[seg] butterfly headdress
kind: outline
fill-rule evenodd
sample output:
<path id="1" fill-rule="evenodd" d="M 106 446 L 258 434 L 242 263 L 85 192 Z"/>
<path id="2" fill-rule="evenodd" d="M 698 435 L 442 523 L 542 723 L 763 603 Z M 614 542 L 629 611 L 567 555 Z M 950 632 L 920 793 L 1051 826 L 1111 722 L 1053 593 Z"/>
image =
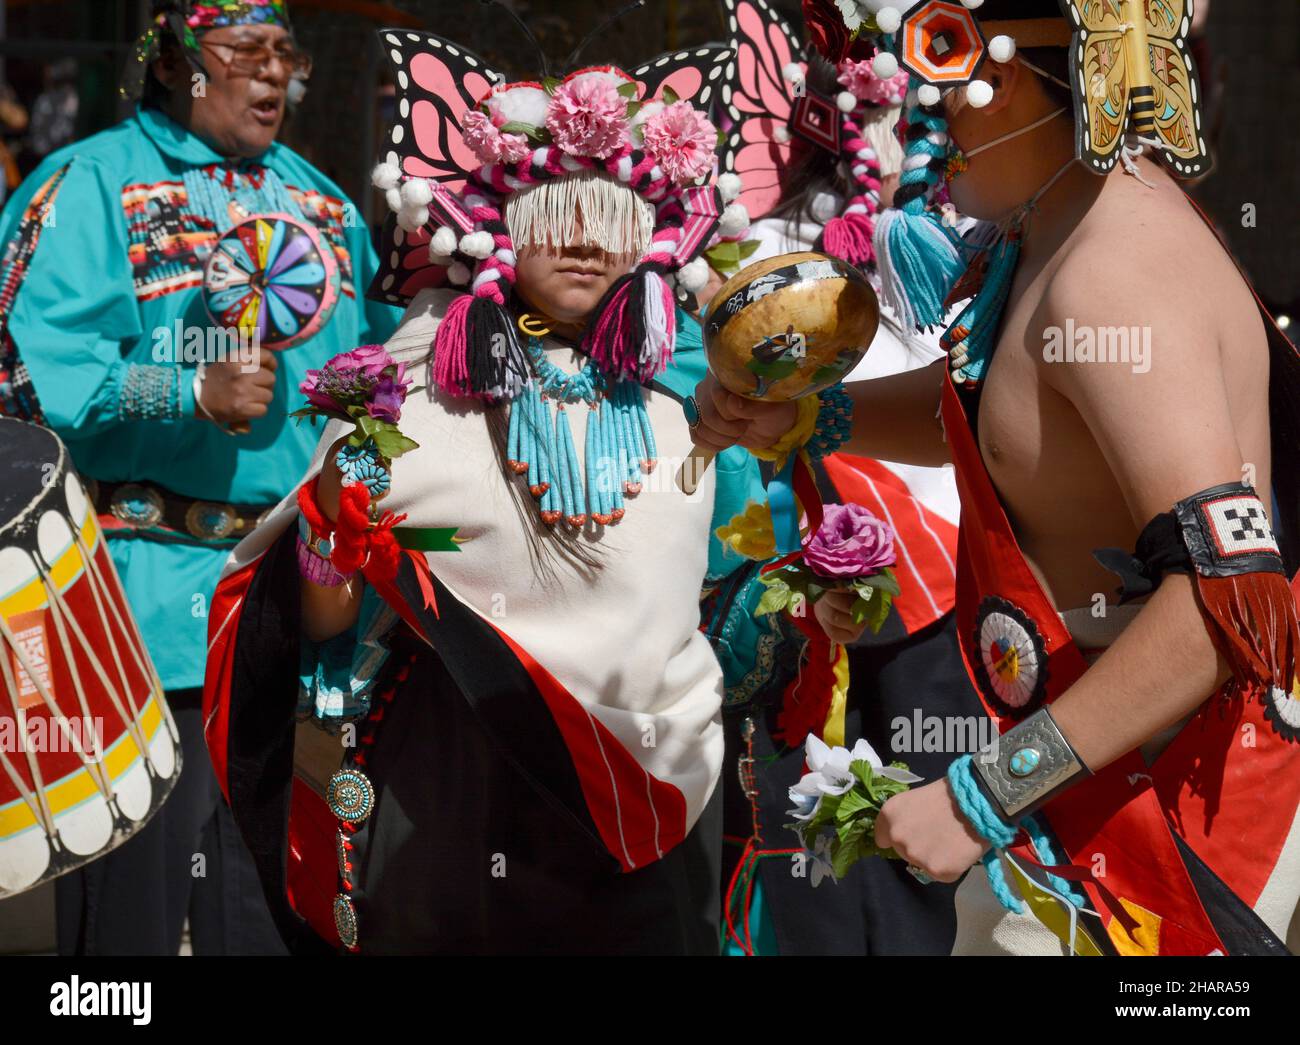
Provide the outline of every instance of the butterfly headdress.
<path id="1" fill-rule="evenodd" d="M 888 254 L 897 277 L 892 285 L 907 287 L 906 302 L 886 284 L 886 299 L 920 327 L 941 321 L 947 292 L 964 265 L 954 238 L 927 207 L 945 177 L 952 152 L 940 103 L 946 90 L 963 90 L 968 104 L 978 108 L 991 102 L 993 90 L 980 75 L 987 61 L 1010 62 L 1020 48 L 1069 48 L 1071 90 L 1074 96 L 1077 158 L 1092 170 L 1106 174 L 1122 161 L 1133 171 L 1134 143 L 1154 147 L 1174 174 L 1184 177 L 1199 176 L 1209 168 L 1193 60 L 1186 42 L 1194 0 L 834 0 L 833 13 L 823 0 L 805 0 L 805 9 L 824 22 L 838 17 L 837 30 L 813 35 L 836 40 L 862 31 L 882 34 L 890 47 L 874 59 L 877 76 L 907 72 L 913 89 L 906 117 L 908 158 L 894 210 L 877 224 L 877 253 Z"/>
<path id="2" fill-rule="evenodd" d="M 723 150 L 722 169 L 741 177 L 739 201 L 753 221 L 768 215 L 779 202 L 783 191 L 782 174 L 791 166 L 796 136 L 845 159 L 856 187 L 841 213 L 826 224 L 822 245 L 825 250 L 854 264 L 865 265 L 873 261 L 872 234 L 880 205 L 881 171 L 878 148 L 864 131 L 863 114 L 867 108 L 901 106 L 906 90 L 907 76 L 876 77 L 869 55 L 859 59 L 846 55 L 835 66 L 841 90 L 833 96 L 818 93 L 808 82 L 808 67 L 800 41 L 766 0 L 723 0 L 733 59 L 728 63 L 722 98 L 731 124 Z"/>
<path id="3" fill-rule="evenodd" d="M 385 231 L 384 262 L 371 291 L 384 300 L 405 303 L 424 286 L 465 285 L 469 293 L 453 302 L 440 325 L 435 344 L 434 380 L 448 392 L 493 400 L 513 398 L 528 380 L 524 353 L 507 307 L 515 276 L 515 247 L 503 215 L 509 195 L 547 180 L 593 171 L 630 189 L 653 207 L 653 232 L 632 273 L 618 280 L 598 305 L 582 345 L 608 377 L 647 381 L 669 363 L 674 338 L 675 282 L 693 290 L 703 285 L 697 269 L 682 273 L 716 234 L 724 209 L 713 180 L 718 132 L 704 113 L 730 53 L 723 47 L 705 47 L 671 53 L 627 72 L 611 66 L 584 67 L 564 77 L 512 83 L 465 48 L 428 33 L 384 29 L 380 36 L 396 72 L 399 111 L 387 159 L 373 176 L 395 213 Z"/>

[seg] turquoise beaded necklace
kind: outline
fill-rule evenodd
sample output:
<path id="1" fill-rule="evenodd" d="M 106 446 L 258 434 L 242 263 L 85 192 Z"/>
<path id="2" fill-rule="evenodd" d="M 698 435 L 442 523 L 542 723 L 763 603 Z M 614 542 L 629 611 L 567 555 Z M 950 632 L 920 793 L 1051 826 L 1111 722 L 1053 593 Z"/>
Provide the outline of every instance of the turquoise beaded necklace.
<path id="1" fill-rule="evenodd" d="M 625 499 L 641 492 L 644 474 L 654 470 L 658 451 L 640 384 L 628 380 L 612 383 L 590 360 L 577 374 L 566 374 L 547 358 L 541 337 L 530 333 L 526 351 L 532 378 L 510 405 L 508 437 L 508 461 L 515 474 L 523 476 L 546 524 L 554 525 L 562 519 L 571 527 L 581 529 L 589 517 L 599 525 L 617 524 L 625 514 Z M 585 434 L 585 475 L 578 459 L 569 415 L 580 403 L 587 406 Z"/>
<path id="2" fill-rule="evenodd" d="M 182 175 L 192 210 L 199 216 L 208 220 L 219 233 L 223 233 L 234 224 L 229 205 L 232 200 L 247 215 L 282 213 L 299 220 L 303 217 L 302 210 L 274 170 L 249 164 L 235 167 L 214 166 L 187 168 Z"/>

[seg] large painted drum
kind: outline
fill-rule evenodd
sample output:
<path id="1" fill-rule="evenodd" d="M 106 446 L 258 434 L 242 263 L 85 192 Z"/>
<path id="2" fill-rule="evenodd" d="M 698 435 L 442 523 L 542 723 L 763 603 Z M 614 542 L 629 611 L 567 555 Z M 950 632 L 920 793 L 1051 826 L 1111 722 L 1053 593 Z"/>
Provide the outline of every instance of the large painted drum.
<path id="1" fill-rule="evenodd" d="M 178 736 L 157 676 L 128 607 L 95 514 L 61 441 L 50 430 L 0 417 L 0 898 L 15 894 L 85 863 L 123 842 L 158 810 L 181 769 Z"/>

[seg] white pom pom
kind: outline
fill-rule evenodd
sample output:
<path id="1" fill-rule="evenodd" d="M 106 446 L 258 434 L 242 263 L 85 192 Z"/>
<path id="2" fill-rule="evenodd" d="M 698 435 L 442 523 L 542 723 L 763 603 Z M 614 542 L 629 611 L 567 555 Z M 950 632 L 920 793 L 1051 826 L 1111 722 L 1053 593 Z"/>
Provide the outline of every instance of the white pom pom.
<path id="1" fill-rule="evenodd" d="M 459 241 L 454 230 L 446 226 L 441 226 L 433 234 L 430 245 L 430 253 L 442 256 L 448 256 L 454 253 L 458 247 Z"/>
<path id="2" fill-rule="evenodd" d="M 400 190 L 403 203 L 410 208 L 425 207 L 432 201 L 433 195 L 430 185 L 424 178 L 412 178 L 404 183 Z"/>
<path id="3" fill-rule="evenodd" d="M 477 231 L 462 237 L 459 244 L 459 250 L 468 256 L 479 260 L 486 259 L 494 252 L 494 243 L 492 235 L 484 231 Z"/>
<path id="4" fill-rule="evenodd" d="M 399 220 L 403 227 L 413 231 L 425 225 L 429 220 L 428 206 L 420 205 L 418 206 L 404 206 L 399 213 Z"/>
<path id="5" fill-rule="evenodd" d="M 917 92 L 917 99 L 920 105 L 927 107 L 932 107 L 938 105 L 942 99 L 942 95 L 939 88 L 930 84 L 925 84 L 920 87 Z"/>
<path id="6" fill-rule="evenodd" d="M 788 127 L 781 125 L 777 125 L 773 131 L 773 139 L 779 143 L 785 143 L 791 141 L 791 133 Z"/>
<path id="7" fill-rule="evenodd" d="M 709 279 L 709 265 L 703 257 L 697 257 L 679 270 L 677 280 L 679 287 L 691 293 L 697 293 L 707 286 Z"/>
<path id="8" fill-rule="evenodd" d="M 743 190 L 743 185 L 740 176 L 732 172 L 722 173 L 717 179 L 716 186 L 723 203 L 729 203 L 738 198 Z"/>
<path id="9" fill-rule="evenodd" d="M 872 62 L 872 70 L 876 77 L 883 79 L 890 79 L 899 73 L 899 63 L 897 57 L 889 51 L 882 51 L 875 56 Z"/>
<path id="10" fill-rule="evenodd" d="M 718 227 L 718 232 L 720 236 L 727 238 L 738 236 L 749 227 L 750 221 L 748 212 L 744 205 L 737 203 L 732 203 L 725 208 L 721 216 Z"/>
<path id="11" fill-rule="evenodd" d="M 384 190 L 394 189 L 398 186 L 401 176 L 401 170 L 396 164 L 381 162 L 372 171 L 372 184 L 377 188 Z"/>
<path id="12" fill-rule="evenodd" d="M 400 212 L 403 208 L 403 202 L 399 189 L 392 187 L 387 189 L 385 196 L 386 203 L 390 209 L 395 212 Z"/>
<path id="13" fill-rule="evenodd" d="M 970 10 L 975 10 L 982 6 L 984 0 L 962 0 L 963 5 Z"/>
<path id="14" fill-rule="evenodd" d="M 996 63 L 1005 64 L 1011 61 L 1015 56 L 1017 47 L 1014 38 L 1007 35 L 997 35 L 989 43 L 989 55 Z"/>
<path id="15" fill-rule="evenodd" d="M 974 80 L 966 87 L 966 100 L 974 108 L 982 108 L 990 104 L 994 96 L 994 90 L 988 82 L 980 80 Z"/>
<path id="16" fill-rule="evenodd" d="M 782 75 L 785 80 L 792 84 L 802 83 L 806 77 L 803 69 L 798 63 L 792 62 L 784 66 L 782 70 Z"/>
<path id="17" fill-rule="evenodd" d="M 286 94 L 287 100 L 290 106 L 295 106 L 300 105 L 307 93 L 307 88 L 305 83 L 299 79 L 295 78 L 290 80 L 286 90 Z"/>
<path id="18" fill-rule="evenodd" d="M 889 34 L 896 33 L 901 24 L 901 14 L 897 8 L 889 6 L 880 9 L 876 16 L 876 23 L 881 32 Z"/>
<path id="19" fill-rule="evenodd" d="M 448 268 L 448 279 L 453 285 L 460 286 L 466 286 L 470 281 L 472 274 L 469 268 L 461 262 L 455 261 Z"/>
<path id="20" fill-rule="evenodd" d="M 855 95 L 848 91 L 840 91 L 836 97 L 836 104 L 838 109 L 843 113 L 847 114 L 853 112 L 857 106 L 858 101 Z"/>

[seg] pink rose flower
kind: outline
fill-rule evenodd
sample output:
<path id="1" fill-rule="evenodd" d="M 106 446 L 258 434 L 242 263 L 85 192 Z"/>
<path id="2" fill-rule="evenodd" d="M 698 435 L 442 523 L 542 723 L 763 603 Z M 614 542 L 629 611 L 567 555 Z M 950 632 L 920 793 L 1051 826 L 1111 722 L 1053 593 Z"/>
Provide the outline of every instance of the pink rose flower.
<path id="1" fill-rule="evenodd" d="M 890 79 L 882 79 L 876 76 L 872 68 L 872 58 L 859 61 L 847 59 L 839 64 L 838 82 L 859 100 L 877 106 L 887 106 L 901 105 L 905 99 L 909 81 L 908 73 L 903 70 Z"/>
<path id="2" fill-rule="evenodd" d="M 620 151 L 628 143 L 628 124 L 626 116 L 626 100 L 619 95 L 613 83 L 600 77 L 587 75 L 567 82 L 557 87 L 549 106 L 545 125 L 557 146 L 572 155 L 605 159 Z"/>
<path id="3" fill-rule="evenodd" d="M 684 100 L 668 106 L 645 121 L 643 129 L 643 138 L 646 150 L 654 157 L 665 174 L 675 182 L 681 184 L 694 181 L 712 170 L 714 155 L 717 143 L 717 129 L 705 115 Z"/>
<path id="4" fill-rule="evenodd" d="M 804 561 L 813 572 L 826 578 L 849 579 L 870 576 L 895 563 L 894 532 L 889 525 L 858 504 L 825 504 L 823 522 L 819 528 L 805 539 L 803 547 Z"/>
<path id="5" fill-rule="evenodd" d="M 471 109 L 462 118 L 462 131 L 465 142 L 483 164 L 506 163 L 517 163 L 527 158 L 532 151 L 527 138 L 523 134 L 501 132 L 496 117 L 491 117 L 476 109 Z"/>
<path id="6" fill-rule="evenodd" d="M 362 370 L 369 376 L 377 378 L 388 367 L 397 365 L 382 345 L 364 345 L 345 353 L 337 355 L 330 361 L 330 365 L 340 372 Z"/>

